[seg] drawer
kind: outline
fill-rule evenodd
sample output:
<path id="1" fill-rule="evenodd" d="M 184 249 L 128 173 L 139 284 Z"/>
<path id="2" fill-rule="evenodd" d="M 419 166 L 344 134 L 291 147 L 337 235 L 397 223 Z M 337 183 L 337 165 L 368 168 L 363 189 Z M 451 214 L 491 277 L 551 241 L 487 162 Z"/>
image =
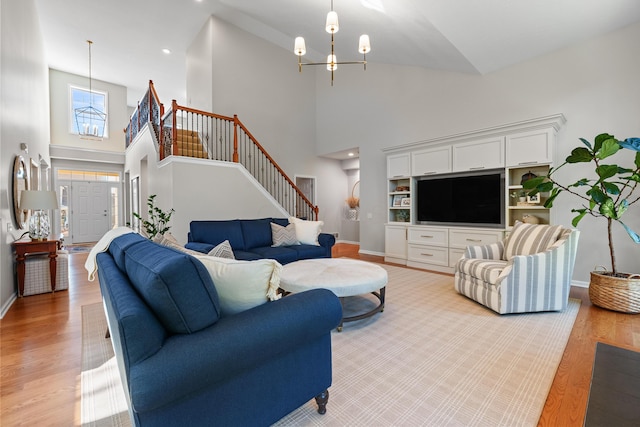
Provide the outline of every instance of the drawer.
<path id="1" fill-rule="evenodd" d="M 448 266 L 448 249 L 444 247 L 417 245 L 408 244 L 408 260 L 430 264 L 445 266 Z"/>
<path id="2" fill-rule="evenodd" d="M 408 242 L 411 243 L 431 245 L 437 245 L 448 246 L 448 229 L 444 228 L 431 228 L 413 227 L 408 229 Z"/>
<path id="3" fill-rule="evenodd" d="M 455 265 L 460 258 L 464 255 L 465 250 L 463 249 L 453 248 L 455 249 L 449 249 L 449 266 L 451 267 L 455 267 Z"/>
<path id="4" fill-rule="evenodd" d="M 464 229 L 456 229 L 458 230 L 451 229 L 449 234 L 450 242 L 450 246 L 453 248 L 465 248 L 468 246 L 480 246 L 498 242 L 503 239 L 503 232 L 501 231 Z"/>

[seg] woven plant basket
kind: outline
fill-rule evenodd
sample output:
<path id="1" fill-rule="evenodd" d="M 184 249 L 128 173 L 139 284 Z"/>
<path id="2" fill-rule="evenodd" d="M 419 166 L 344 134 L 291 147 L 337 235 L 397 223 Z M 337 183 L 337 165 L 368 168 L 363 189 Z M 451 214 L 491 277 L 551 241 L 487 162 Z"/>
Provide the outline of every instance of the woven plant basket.
<path id="1" fill-rule="evenodd" d="M 589 296 L 592 303 L 600 307 L 620 312 L 633 314 L 640 313 L 640 275 L 636 274 L 618 273 L 628 277 L 616 277 L 597 271 L 592 271 L 589 289 Z"/>

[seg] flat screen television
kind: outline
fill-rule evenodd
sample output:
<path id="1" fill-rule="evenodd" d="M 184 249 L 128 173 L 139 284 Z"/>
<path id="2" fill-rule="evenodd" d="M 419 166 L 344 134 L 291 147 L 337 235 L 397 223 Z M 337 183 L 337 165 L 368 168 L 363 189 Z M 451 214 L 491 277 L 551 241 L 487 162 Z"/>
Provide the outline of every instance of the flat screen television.
<path id="1" fill-rule="evenodd" d="M 416 208 L 417 222 L 423 224 L 504 228 L 505 224 L 504 212 L 505 194 L 504 186 L 505 182 L 504 171 L 499 170 L 453 174 L 419 178 L 416 183 Z"/>

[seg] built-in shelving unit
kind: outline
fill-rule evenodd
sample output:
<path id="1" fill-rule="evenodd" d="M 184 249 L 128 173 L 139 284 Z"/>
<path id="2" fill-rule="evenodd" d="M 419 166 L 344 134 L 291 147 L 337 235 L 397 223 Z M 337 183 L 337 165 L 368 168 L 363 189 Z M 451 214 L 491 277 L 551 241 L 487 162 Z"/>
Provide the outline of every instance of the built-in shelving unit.
<path id="1" fill-rule="evenodd" d="M 553 223 L 552 211 L 543 206 L 549 195 L 544 193 L 520 200 L 519 195 L 523 192 L 522 181 L 525 174 L 540 176 L 546 175 L 553 164 L 556 133 L 566 121 L 562 113 L 531 120 L 385 149 L 387 153 L 387 176 L 388 180 L 387 199 L 388 222 L 385 227 L 385 260 L 415 267 L 453 273 L 453 267 L 468 245 L 487 244 L 501 240 L 517 221 L 546 224 Z M 416 223 L 412 195 L 417 180 L 425 176 L 504 168 L 505 229 L 422 225 Z"/>

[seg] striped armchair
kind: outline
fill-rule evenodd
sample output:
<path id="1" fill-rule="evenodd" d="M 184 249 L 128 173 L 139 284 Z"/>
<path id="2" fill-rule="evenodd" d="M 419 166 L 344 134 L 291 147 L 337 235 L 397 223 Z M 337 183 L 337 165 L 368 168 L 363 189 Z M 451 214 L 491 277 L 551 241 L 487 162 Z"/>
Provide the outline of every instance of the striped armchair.
<path id="1" fill-rule="evenodd" d="M 579 235 L 579 231 L 574 229 L 564 229 L 559 226 L 525 224 L 517 221 L 508 237 L 503 241 L 489 245 L 467 247 L 463 256 L 455 265 L 455 289 L 460 293 L 482 304 L 500 314 L 564 310 L 567 306 Z"/>

